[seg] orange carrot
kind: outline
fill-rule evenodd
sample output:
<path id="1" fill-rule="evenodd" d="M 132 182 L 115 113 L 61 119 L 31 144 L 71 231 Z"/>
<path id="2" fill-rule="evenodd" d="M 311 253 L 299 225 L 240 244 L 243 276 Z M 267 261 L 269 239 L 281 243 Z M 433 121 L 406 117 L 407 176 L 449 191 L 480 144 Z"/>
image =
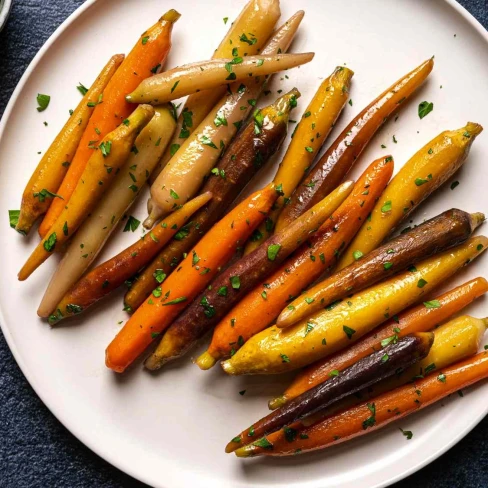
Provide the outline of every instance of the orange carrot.
<path id="1" fill-rule="evenodd" d="M 461 389 L 469 386 L 488 377 L 488 351 L 484 351 L 475 356 L 443 369 L 441 375 L 434 374 L 380 395 L 368 401 L 321 419 L 307 427 L 301 422 L 297 422 L 264 438 L 258 439 L 253 443 L 239 449 L 234 453 L 239 457 L 246 457 L 258 455 L 273 456 L 290 455 L 325 448 L 377 430 L 397 420 L 424 408 Z"/>
<path id="2" fill-rule="evenodd" d="M 150 298 L 140 306 L 106 349 L 106 366 L 117 372 L 123 372 L 151 343 L 159 335 L 169 326 L 172 321 L 207 285 L 234 253 L 238 245 L 243 243 L 263 220 L 278 196 L 274 186 L 270 185 L 253 194 L 237 206 L 223 218 L 203 237 L 175 271 L 158 287 L 154 290 Z M 237 289 L 240 285 L 238 277 L 232 277 L 229 285 Z"/>
<path id="3" fill-rule="evenodd" d="M 120 66 L 97 101 L 95 108 L 69 168 L 57 193 L 62 198 L 55 198 L 39 228 L 39 234 L 44 237 L 57 219 L 72 194 L 91 155 L 97 148 L 99 142 L 118 125 L 127 118 L 134 109 L 134 105 L 127 103 L 124 96 L 134 90 L 144 79 L 150 76 L 165 59 L 171 47 L 171 34 L 173 25 L 181 15 L 174 10 L 169 10 L 150 29 L 143 33 L 132 50 Z"/>
<path id="4" fill-rule="evenodd" d="M 298 375 L 282 396 L 275 398 L 268 403 L 271 410 L 277 408 L 308 390 L 330 378 L 330 373 L 335 370 L 342 370 L 382 347 L 382 341 L 388 342 L 390 338 L 401 337 L 416 332 L 422 332 L 430 330 L 437 325 L 464 308 L 470 303 L 488 291 L 488 283 L 486 279 L 479 277 L 461 285 L 435 298 L 440 304 L 439 308 L 427 308 L 422 304 L 408 309 L 365 336 L 359 341 L 348 348 L 313 364 L 298 374 Z"/>
<path id="5" fill-rule="evenodd" d="M 340 254 L 358 230 L 386 186 L 392 174 L 393 168 L 393 158 L 389 156 L 375 161 L 370 165 L 359 179 L 348 197 L 335 213 L 323 224 L 311 241 L 311 245 L 305 244 L 272 275 L 264 282 L 258 285 L 217 324 L 209 349 L 197 360 L 197 365 L 204 370 L 213 366 L 218 359 L 230 356 L 248 339 L 268 326 L 274 321 L 288 301 L 293 298 L 322 274 L 332 269 Z"/>

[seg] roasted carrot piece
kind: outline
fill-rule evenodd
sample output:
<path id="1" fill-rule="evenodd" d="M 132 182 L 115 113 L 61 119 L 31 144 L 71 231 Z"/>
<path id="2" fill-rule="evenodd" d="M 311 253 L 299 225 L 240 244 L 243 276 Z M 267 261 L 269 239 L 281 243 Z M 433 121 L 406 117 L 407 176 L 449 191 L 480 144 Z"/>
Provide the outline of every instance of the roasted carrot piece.
<path id="1" fill-rule="evenodd" d="M 485 216 L 481 213 L 470 214 L 457 209 L 450 209 L 389 241 L 362 257 L 361 253 L 356 254 L 356 261 L 316 285 L 286 307 L 281 313 L 277 321 L 277 326 L 281 328 L 288 327 L 330 304 L 351 294 L 359 291 L 427 257 L 464 242 L 484 220 Z"/>
<path id="2" fill-rule="evenodd" d="M 299 215 L 319 201 L 341 182 L 373 136 L 389 116 L 402 106 L 403 102 L 418 88 L 427 77 L 434 66 L 433 58 L 426 61 L 392 85 L 354 118 L 327 150 L 317 163 L 309 174 L 304 177 L 291 198 L 287 206 L 282 211 L 276 224 L 278 229 L 282 228 L 292 221 Z"/>
<path id="3" fill-rule="evenodd" d="M 329 378 L 332 371 L 344 369 L 367 355 L 372 351 L 381 348 L 381 342 L 386 341 L 395 336 L 400 337 L 416 332 L 421 332 L 429 330 L 464 308 L 470 303 L 488 291 L 488 283 L 483 277 L 477 277 L 433 299 L 441 306 L 433 308 L 428 308 L 422 304 L 410 308 L 395 316 L 348 348 L 315 363 L 301 372 L 286 390 L 283 395 L 274 399 L 269 402 L 269 409 L 275 409 L 309 389 Z"/>
<path id="4" fill-rule="evenodd" d="M 213 197 L 209 204 L 199 211 L 185 227 L 175 237 L 146 268 L 138 277 L 124 298 L 125 305 L 129 310 L 135 310 L 149 295 L 158 284 L 154 277 L 156 272 L 160 273 L 169 274 L 179 263 L 183 259 L 183 255 L 191 250 L 201 238 L 225 213 L 242 190 L 259 170 L 268 164 L 272 155 L 278 150 L 286 134 L 287 106 L 285 102 L 289 95 L 284 94 L 274 103 L 260 110 L 272 123 L 264 124 L 258 134 L 255 130 L 254 121 L 250 121 L 244 125 L 211 172 L 200 191 L 212 193 Z M 281 35 L 278 39 L 289 39 L 295 30 L 289 30 L 287 25 L 285 30 L 280 29 Z"/>
<path id="5" fill-rule="evenodd" d="M 258 438 L 282 428 L 305 417 L 309 417 L 351 396 L 393 376 L 400 370 L 404 370 L 415 367 L 417 363 L 428 355 L 434 340 L 434 333 L 416 333 L 397 340 L 389 344 L 382 351 L 375 351 L 339 373 L 329 380 L 302 394 L 298 397 L 258 421 L 235 437 L 226 445 L 226 452 L 231 452 L 248 443 L 249 438 L 254 436 Z"/>
<path id="6" fill-rule="evenodd" d="M 271 34 L 275 24 L 280 16 L 279 0 L 250 0 L 244 7 L 235 21 L 231 24 L 228 32 L 212 55 L 212 59 L 233 57 L 258 54 Z M 160 164 L 151 177 L 151 183 L 153 183 L 161 171 L 177 150 L 185 141 L 204 119 L 221 98 L 225 95 L 225 86 L 211 90 L 206 90 L 190 95 L 187 99 L 177 121 L 177 128 L 169 146 L 162 158 Z M 302 11 L 299 21 L 295 26 L 295 31 L 304 15 Z M 287 50 L 282 48 L 280 52 Z M 274 54 L 273 51 L 266 54 Z"/>
<path id="7" fill-rule="evenodd" d="M 172 321 L 215 276 L 234 253 L 238 245 L 246 239 L 265 217 L 278 195 L 273 186 L 270 185 L 253 194 L 236 207 L 217 223 L 195 247 L 182 262 L 180 266 L 158 287 L 154 290 L 152 296 L 140 306 L 106 349 L 106 366 L 117 372 L 122 372 L 150 345 L 152 341 L 168 327 Z M 229 286 L 238 288 L 240 285 L 237 277 L 232 277 Z"/>
<path id="8" fill-rule="evenodd" d="M 165 363 L 183 354 L 200 338 L 207 332 L 248 292 L 280 266 L 288 256 L 304 243 L 342 203 L 352 190 L 353 182 L 345 182 L 321 202 L 305 213 L 285 230 L 271 237 L 250 255 L 245 256 L 229 267 L 211 282 L 211 286 L 200 295 L 170 327 L 163 337 L 157 349 L 145 362 L 146 368 L 153 370 L 158 369 Z M 240 283 L 239 290 L 228 286 L 230 278 L 238 275 Z"/>
<path id="9" fill-rule="evenodd" d="M 248 242 L 245 249 L 245 254 L 250 253 L 264 241 L 267 237 L 273 233 L 274 225 L 285 203 L 289 198 L 306 172 L 312 165 L 314 159 L 327 138 L 349 97 L 349 89 L 353 73 L 349 68 L 337 67 L 332 74 L 323 81 L 304 112 L 300 121 L 296 127 L 285 155 L 281 162 L 273 180 L 276 185 L 281 185 L 283 194 L 277 201 L 274 209 L 270 214 L 265 225 L 261 225 L 253 239 Z M 282 229 L 276 229 L 277 232 Z"/>
<path id="10" fill-rule="evenodd" d="M 395 176 L 374 208 L 367 226 L 362 227 L 338 263 L 338 270 L 354 262 L 354 253 L 358 251 L 365 254 L 374 249 L 425 199 L 457 171 L 462 166 L 468 155 L 473 142 L 483 129 L 479 124 L 469 122 L 467 125 L 456 130 L 442 132 L 418 151 L 409 159 Z"/>
<path id="11" fill-rule="evenodd" d="M 150 29 L 143 33 L 129 54 L 111 79 L 100 98 L 95 102 L 96 106 L 88 125 L 82 137 L 76 153 L 57 193 L 63 198 L 54 199 L 39 229 L 41 237 L 45 236 L 61 213 L 74 190 L 91 156 L 98 146 L 98 142 L 125 120 L 135 107 L 125 100 L 125 95 L 135 89 L 142 80 L 150 76 L 155 68 L 164 61 L 171 47 L 171 35 L 173 24 L 179 19 L 180 14 L 174 10 L 169 10 Z"/>
<path id="12" fill-rule="evenodd" d="M 111 57 L 69 118 L 42 158 L 28 182 L 23 194 L 19 218 L 16 229 L 20 233 L 27 234 L 37 219 L 47 211 L 66 174 L 94 109 L 96 103 L 114 74 L 124 59 L 124 55 L 119 54 Z"/>
<path id="13" fill-rule="evenodd" d="M 358 180 L 349 196 L 334 214 L 321 227 L 311 241 L 300 248 L 279 269 L 242 299 L 217 325 L 209 348 L 196 362 L 200 368 L 207 369 L 213 366 L 218 359 L 230 356 L 248 339 L 271 324 L 289 300 L 334 265 L 341 251 L 353 237 L 361 223 L 367 216 L 374 203 L 384 189 L 393 171 L 393 159 L 389 156 L 374 161 Z M 266 299 L 263 298 L 263 291 L 266 292 Z"/>
<path id="14" fill-rule="evenodd" d="M 348 300 L 317 313 L 287 329 L 280 329 L 274 326 L 256 335 L 250 340 L 231 358 L 221 364 L 225 371 L 231 375 L 250 374 L 277 374 L 301 368 L 345 348 L 383 323 L 390 315 L 394 315 L 411 305 L 423 299 L 424 296 L 486 250 L 488 239 L 483 236 L 477 236 L 456 247 L 418 263 L 415 267 L 349 297 Z"/>
<path id="15" fill-rule="evenodd" d="M 26 279 L 46 260 L 52 255 L 54 250 L 68 241 L 74 234 L 96 205 L 106 189 L 114 179 L 118 171 L 126 162 L 138 133 L 144 128 L 154 115 L 154 108 L 149 105 L 140 105 L 128 118 L 128 125 L 123 124 L 105 136 L 100 144 L 100 149 L 92 154 L 70 198 L 55 221 L 49 232 L 36 247 L 18 274 L 18 278 L 21 282 Z"/>
<path id="16" fill-rule="evenodd" d="M 244 457 L 260 455 L 271 456 L 283 456 L 325 448 L 374 431 L 430 405 L 461 389 L 469 386 L 488 377 L 488 351 L 484 351 L 475 356 L 443 369 L 443 381 L 439 380 L 438 375 L 432 375 L 416 380 L 415 382 L 385 393 L 366 402 L 327 417 L 305 428 L 300 422 L 290 426 L 293 430 L 293 441 L 290 442 L 290 432 L 287 437 L 285 430 L 281 430 L 235 451 L 237 457 Z"/>
<path id="17" fill-rule="evenodd" d="M 80 313 L 117 288 L 130 278 L 175 235 L 194 213 L 207 203 L 212 197 L 211 193 L 203 193 L 187 203 L 181 208 L 169 215 L 165 220 L 154 227 L 152 231 L 112 258 L 98 266 L 81 278 L 65 295 L 49 317 L 49 322 L 53 324 L 64 318 Z M 161 272 L 156 275 L 156 281 L 161 283 L 166 276 Z M 40 316 L 46 315 L 37 311 Z"/>

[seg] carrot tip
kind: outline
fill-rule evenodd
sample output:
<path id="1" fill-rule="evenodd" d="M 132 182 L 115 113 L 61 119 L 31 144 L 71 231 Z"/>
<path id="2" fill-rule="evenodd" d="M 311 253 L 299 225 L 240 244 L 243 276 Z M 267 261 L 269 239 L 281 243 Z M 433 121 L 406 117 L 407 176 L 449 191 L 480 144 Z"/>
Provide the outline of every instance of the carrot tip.
<path id="1" fill-rule="evenodd" d="M 152 354 L 145 360 L 144 365 L 145 368 L 151 371 L 154 371 L 159 370 L 164 363 L 158 355 L 154 354 Z"/>
<path id="2" fill-rule="evenodd" d="M 171 9 L 165 13 L 161 18 L 160 20 L 163 21 L 167 21 L 173 23 L 174 23 L 182 16 L 179 12 L 174 9 Z"/>
<path id="3" fill-rule="evenodd" d="M 255 455 L 254 450 L 254 446 L 250 445 L 239 448 L 233 452 L 238 457 L 244 458 L 245 457 L 250 457 L 254 455 Z"/>
<path id="4" fill-rule="evenodd" d="M 286 395 L 282 395 L 273 399 L 268 401 L 268 407 L 270 410 L 274 410 L 281 407 L 286 403 L 287 399 Z"/>
<path id="5" fill-rule="evenodd" d="M 234 367 L 229 360 L 222 362 L 221 365 L 225 373 L 229 374 L 230 375 L 236 375 L 237 373 L 236 369 Z"/>
<path id="6" fill-rule="evenodd" d="M 212 356 L 208 351 L 205 351 L 195 362 L 195 363 L 199 368 L 203 370 L 207 370 L 211 368 L 216 364 L 217 360 L 217 359 Z"/>

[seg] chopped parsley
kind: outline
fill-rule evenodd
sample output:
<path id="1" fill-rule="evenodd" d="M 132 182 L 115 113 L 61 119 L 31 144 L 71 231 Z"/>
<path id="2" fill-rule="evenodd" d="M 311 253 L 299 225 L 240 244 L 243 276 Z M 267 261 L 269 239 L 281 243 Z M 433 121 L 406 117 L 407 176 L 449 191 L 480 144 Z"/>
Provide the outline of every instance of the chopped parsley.
<path id="1" fill-rule="evenodd" d="M 418 114 L 420 119 L 424 118 L 426 116 L 433 110 L 434 106 L 432 102 L 431 102 L 424 101 L 419 104 L 418 109 Z"/>
<path id="2" fill-rule="evenodd" d="M 37 110 L 38 112 L 42 112 L 47 109 L 48 106 L 50 102 L 51 97 L 48 95 L 42 94 L 38 94 L 37 97 L 37 101 L 38 105 Z"/>
<path id="3" fill-rule="evenodd" d="M 132 231 L 130 232 L 135 232 L 139 226 L 140 225 L 140 221 L 136 218 L 132 216 L 129 216 L 123 230 L 123 232 L 127 232 Z"/>
<path id="4" fill-rule="evenodd" d="M 276 258 L 278 253 L 281 248 L 281 245 L 279 244 L 273 244 L 268 246 L 267 253 L 268 258 L 270 261 L 274 261 Z"/>

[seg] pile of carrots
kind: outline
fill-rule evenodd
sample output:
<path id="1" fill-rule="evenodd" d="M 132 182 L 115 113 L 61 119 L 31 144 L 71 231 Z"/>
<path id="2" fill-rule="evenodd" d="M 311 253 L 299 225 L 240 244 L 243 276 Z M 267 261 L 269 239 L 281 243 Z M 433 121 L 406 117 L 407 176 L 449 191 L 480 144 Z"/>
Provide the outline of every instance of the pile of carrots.
<path id="1" fill-rule="evenodd" d="M 349 98 L 354 71 L 338 66 L 321 84 L 301 116 L 272 182 L 240 201 L 239 194 L 272 159 L 286 139 L 291 112 L 297 107 L 300 91 L 296 88 L 259 109 L 257 102 L 272 74 L 313 61 L 314 53 L 286 53 L 305 14 L 299 11 L 275 30 L 280 14 L 279 0 L 250 0 L 210 59 L 166 70 L 162 69 L 171 46 L 172 28 L 181 15 L 172 9 L 141 35 L 129 55 L 113 55 L 89 89 L 82 87 L 83 98 L 37 166 L 24 191 L 21 206 L 11 223 L 23 236 L 29 233 L 38 219 L 41 239 L 18 274 L 23 281 L 54 253 L 63 255 L 37 311 L 53 325 L 71 316 L 89 313 L 88 308 L 125 283 L 131 283 L 123 302 L 130 317 L 106 349 L 105 366 L 122 374 L 155 342 L 159 343 L 143 364 L 151 371 L 185 355 L 206 333 L 214 331 L 208 348 L 195 362 L 204 371 L 220 362 L 227 375 L 276 374 L 301 370 L 283 394 L 268 403 L 273 412 L 233 437 L 225 449 L 241 457 L 260 455 L 282 456 L 319 449 L 368 433 L 488 376 L 488 352 L 478 353 L 488 321 L 469 316 L 451 317 L 488 291 L 488 282 L 481 276 L 436 297 L 435 289 L 486 250 L 488 238 L 474 235 L 485 215 L 452 208 L 395 236 L 405 218 L 461 167 L 482 127 L 471 121 L 459 129 L 444 131 L 413 154 L 392 180 L 395 162 L 389 153 L 369 164 L 355 183 L 346 178 L 377 131 L 427 79 L 435 64 L 431 57 L 395 82 L 356 115 L 320 157 L 320 151 Z M 151 185 L 144 236 L 111 259 L 92 267 L 98 255 L 148 181 Z M 123 230 L 135 231 L 141 222 L 130 216 Z M 173 99 L 188 96 L 178 115 Z"/>

